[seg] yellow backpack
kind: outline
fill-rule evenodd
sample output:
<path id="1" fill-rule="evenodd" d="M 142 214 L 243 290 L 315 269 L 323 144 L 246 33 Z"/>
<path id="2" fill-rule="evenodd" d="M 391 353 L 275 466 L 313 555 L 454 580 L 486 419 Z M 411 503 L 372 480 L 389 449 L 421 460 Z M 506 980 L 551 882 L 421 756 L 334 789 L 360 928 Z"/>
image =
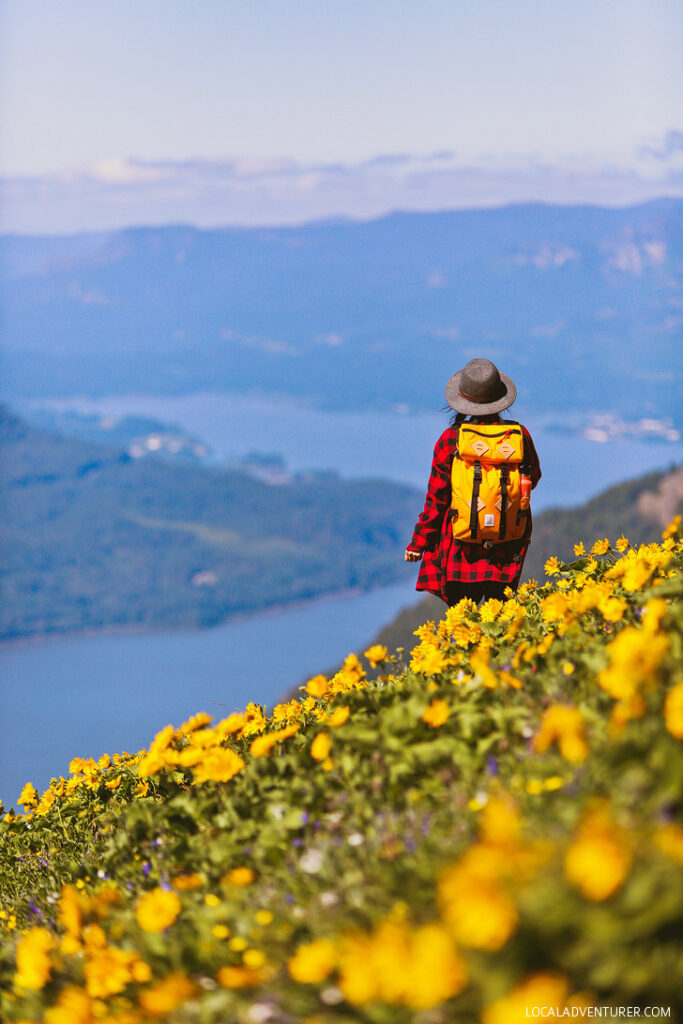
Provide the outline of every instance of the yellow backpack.
<path id="1" fill-rule="evenodd" d="M 512 423 L 466 424 L 459 425 L 457 451 L 453 458 L 451 478 L 452 489 L 451 516 L 453 535 L 458 541 L 492 544 L 521 538 L 525 534 L 529 513 L 529 495 L 530 486 L 524 461 L 524 438 L 520 425 Z"/>

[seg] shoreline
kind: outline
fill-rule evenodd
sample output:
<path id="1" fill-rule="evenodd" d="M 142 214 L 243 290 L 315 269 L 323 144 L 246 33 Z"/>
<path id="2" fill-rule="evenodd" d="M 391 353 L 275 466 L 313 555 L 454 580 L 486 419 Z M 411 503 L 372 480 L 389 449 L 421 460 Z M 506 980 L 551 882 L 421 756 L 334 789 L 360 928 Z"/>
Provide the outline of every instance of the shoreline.
<path id="1" fill-rule="evenodd" d="M 0 638 L 0 657 L 3 652 L 26 646 L 46 646 L 72 640 L 82 640 L 103 637 L 114 637 L 193 634 L 207 633 L 217 629 L 257 618 L 274 616 L 291 611 L 295 611 L 336 600 L 355 597 L 394 586 L 403 586 L 402 580 L 394 581 L 365 588 L 358 586 L 323 592 L 310 598 L 300 598 L 287 602 L 252 610 L 238 611 L 210 626 L 150 626 L 135 624 L 114 624 L 76 629 L 60 632 L 39 633 L 6 638 Z M 416 604 L 421 598 L 420 592 L 414 590 Z"/>

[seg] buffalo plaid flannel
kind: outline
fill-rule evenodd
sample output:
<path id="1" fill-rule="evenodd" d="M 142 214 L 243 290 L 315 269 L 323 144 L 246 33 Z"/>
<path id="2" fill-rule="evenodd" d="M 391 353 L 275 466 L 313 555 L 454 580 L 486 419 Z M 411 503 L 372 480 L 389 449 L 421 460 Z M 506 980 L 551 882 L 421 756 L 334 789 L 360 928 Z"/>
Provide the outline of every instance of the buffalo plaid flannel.
<path id="1" fill-rule="evenodd" d="M 453 535 L 448 514 L 451 504 L 451 473 L 452 461 L 457 448 L 458 427 L 452 426 L 445 430 L 435 445 L 431 471 L 424 508 L 418 520 L 408 549 L 424 553 L 415 589 L 429 591 L 447 601 L 446 586 L 449 582 L 493 582 L 517 588 L 530 539 L 532 524 L 529 516 L 527 532 L 522 539 L 499 544 L 487 549 L 481 544 L 456 541 Z M 539 461 L 531 436 L 522 425 L 525 444 L 525 461 L 529 466 L 533 488 L 542 476 Z M 498 418 L 495 422 L 512 422 Z"/>

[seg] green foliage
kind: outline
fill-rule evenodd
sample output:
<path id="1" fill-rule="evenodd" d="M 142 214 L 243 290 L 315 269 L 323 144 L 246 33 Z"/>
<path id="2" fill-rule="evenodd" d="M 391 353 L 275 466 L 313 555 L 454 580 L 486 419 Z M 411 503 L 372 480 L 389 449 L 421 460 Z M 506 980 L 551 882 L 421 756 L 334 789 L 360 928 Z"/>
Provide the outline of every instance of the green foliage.
<path id="1" fill-rule="evenodd" d="M 269 717 L 255 704 L 215 724 L 205 715 L 160 732 L 146 751 L 71 763 L 71 778 L 56 780 L 41 798 L 27 784 L 20 799 L 28 814 L 7 813 L 0 826 L 1 907 L 0 1016 L 10 1022 L 139 1024 L 156 1018 L 186 1024 L 278 1022 L 398 1024 L 516 1024 L 532 1006 L 676 1006 L 683 999 L 676 928 L 682 913 L 683 658 L 682 543 L 671 537 L 662 544 L 616 552 L 605 541 L 571 563 L 548 561 L 549 582 L 479 608 L 465 601 L 422 628 L 408 663 L 376 645 L 365 653 L 380 675 L 372 681 L 353 654 L 333 678 L 314 677 L 299 700 L 277 705 Z"/>

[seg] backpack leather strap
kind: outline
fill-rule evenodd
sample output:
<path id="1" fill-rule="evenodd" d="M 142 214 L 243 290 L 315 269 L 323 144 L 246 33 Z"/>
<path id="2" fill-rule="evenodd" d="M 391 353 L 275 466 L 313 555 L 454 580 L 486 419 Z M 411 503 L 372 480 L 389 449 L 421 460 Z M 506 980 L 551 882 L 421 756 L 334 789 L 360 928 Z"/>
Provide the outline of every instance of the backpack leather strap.
<path id="1" fill-rule="evenodd" d="M 473 481 L 473 487 L 470 511 L 470 531 L 472 540 L 476 539 L 478 528 L 478 513 L 479 493 L 482 476 L 482 469 L 481 464 L 478 460 L 474 462 Z"/>
<path id="2" fill-rule="evenodd" d="M 500 517 L 499 536 L 502 540 L 505 535 L 506 529 L 508 489 L 509 477 L 509 469 L 506 463 L 500 466 L 501 488 L 501 504 Z"/>

